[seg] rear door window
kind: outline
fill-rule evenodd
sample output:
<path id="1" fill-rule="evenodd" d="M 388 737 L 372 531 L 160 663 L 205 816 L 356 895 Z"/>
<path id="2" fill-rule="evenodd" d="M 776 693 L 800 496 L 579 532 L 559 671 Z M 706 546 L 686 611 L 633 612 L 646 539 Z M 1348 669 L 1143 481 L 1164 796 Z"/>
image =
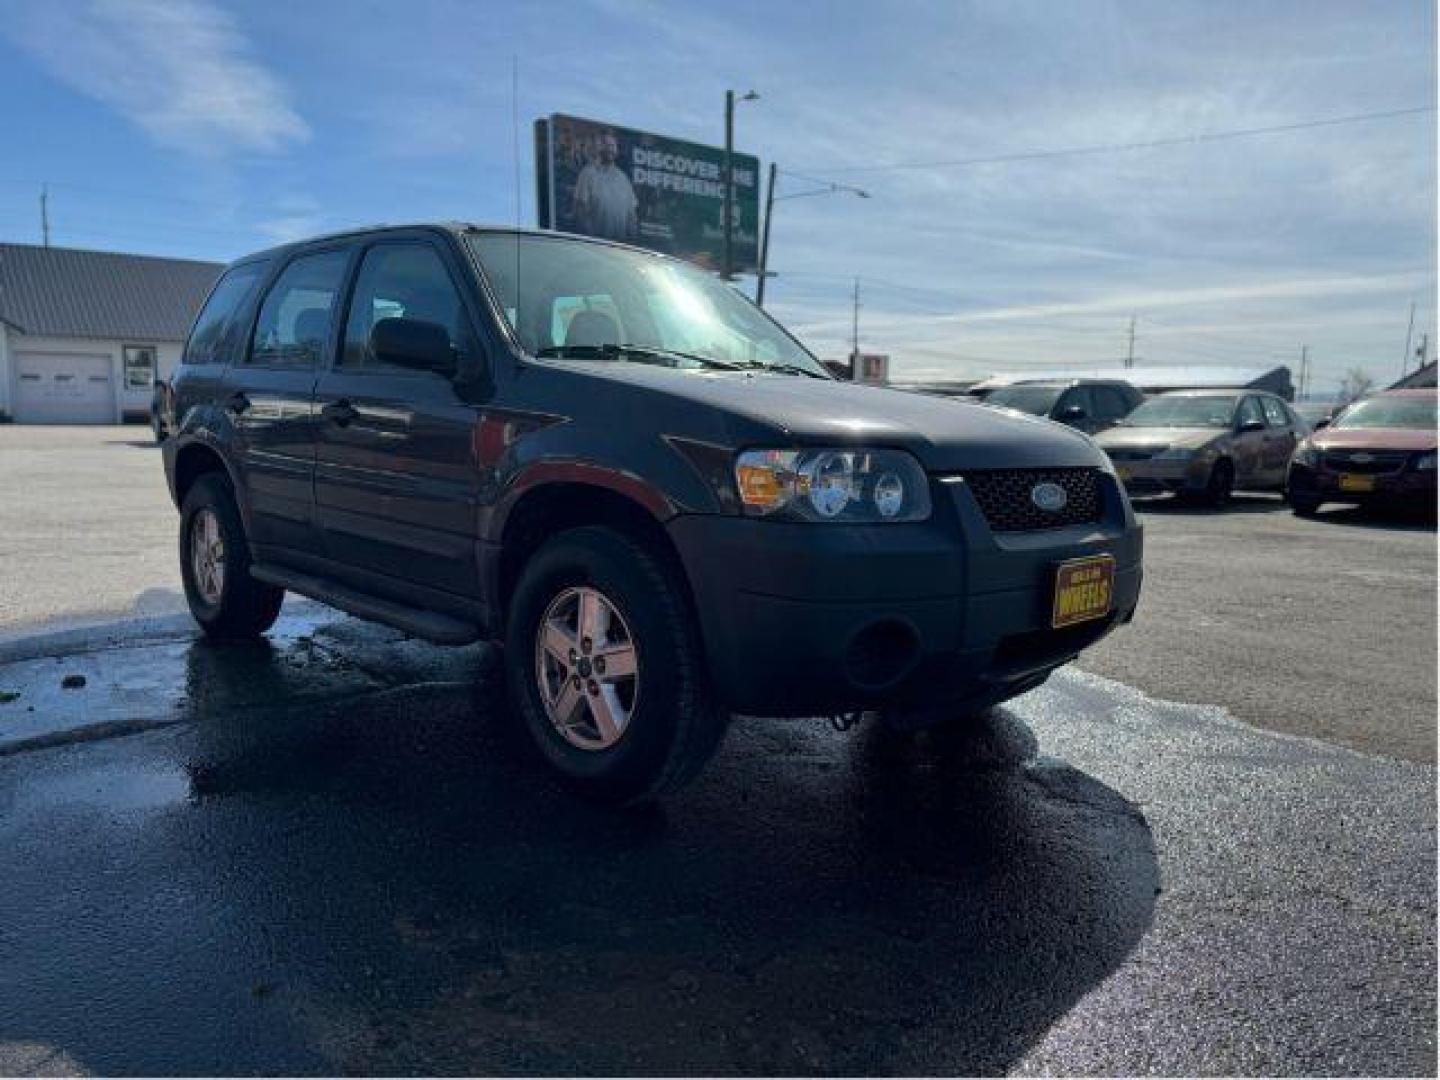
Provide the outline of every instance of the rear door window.
<path id="1" fill-rule="evenodd" d="M 1128 398 L 1119 388 L 1110 386 L 1096 386 L 1091 388 L 1095 404 L 1094 418 L 1103 421 L 1113 421 L 1123 418 L 1131 410 Z"/>
<path id="2" fill-rule="evenodd" d="M 183 363 L 192 365 L 225 364 L 234 360 L 237 345 L 243 343 L 247 312 L 253 310 L 251 302 L 266 268 L 264 263 L 255 262 L 233 267 L 221 277 L 201 311 L 186 344 Z"/>
<path id="3" fill-rule="evenodd" d="M 1085 419 L 1095 418 L 1095 405 L 1088 387 L 1074 387 L 1063 394 L 1052 411 L 1051 416 L 1063 419 L 1068 409 L 1078 408 L 1082 410 Z"/>
<path id="4" fill-rule="evenodd" d="M 270 289 L 262 305 L 252 341 L 250 362 L 256 366 L 312 368 L 317 366 L 330 339 L 335 310 L 349 258 L 348 250 L 334 250 L 299 257 L 289 264 Z"/>

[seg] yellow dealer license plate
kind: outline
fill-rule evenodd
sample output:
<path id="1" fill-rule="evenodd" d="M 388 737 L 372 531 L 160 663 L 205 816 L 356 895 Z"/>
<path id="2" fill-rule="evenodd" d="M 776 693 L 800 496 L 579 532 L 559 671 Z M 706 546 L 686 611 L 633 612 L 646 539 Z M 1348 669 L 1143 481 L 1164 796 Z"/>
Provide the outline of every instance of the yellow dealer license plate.
<path id="1" fill-rule="evenodd" d="M 1060 564 L 1057 568 L 1052 623 L 1052 628 L 1060 628 L 1102 617 L 1110 611 L 1113 593 L 1114 559 L 1108 555 L 1079 559 Z"/>
<path id="2" fill-rule="evenodd" d="M 1369 475 L 1341 474 L 1339 478 L 1339 487 L 1341 491 L 1354 492 L 1367 492 L 1375 489 L 1375 478 Z"/>

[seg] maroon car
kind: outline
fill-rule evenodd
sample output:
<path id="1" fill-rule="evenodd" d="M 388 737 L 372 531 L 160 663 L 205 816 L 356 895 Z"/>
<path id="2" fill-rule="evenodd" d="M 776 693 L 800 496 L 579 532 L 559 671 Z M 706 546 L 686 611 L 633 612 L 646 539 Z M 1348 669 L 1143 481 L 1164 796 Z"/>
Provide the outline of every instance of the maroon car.
<path id="1" fill-rule="evenodd" d="M 1350 405 L 1327 427 L 1312 434 L 1296 447 L 1288 472 L 1287 495 L 1296 515 L 1314 514 L 1322 504 L 1331 502 L 1419 509 L 1435 507 L 1437 491 L 1437 393 L 1435 389 L 1389 390 Z"/>

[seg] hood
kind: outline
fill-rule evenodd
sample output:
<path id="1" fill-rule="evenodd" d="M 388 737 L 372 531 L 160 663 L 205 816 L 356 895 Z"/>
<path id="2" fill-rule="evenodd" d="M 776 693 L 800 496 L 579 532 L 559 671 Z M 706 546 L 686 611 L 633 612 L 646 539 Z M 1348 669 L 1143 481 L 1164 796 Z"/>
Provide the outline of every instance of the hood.
<path id="1" fill-rule="evenodd" d="M 1105 459 L 1087 436 L 1050 421 L 960 403 L 941 397 L 839 381 L 761 372 L 695 372 L 627 362 L 564 365 L 617 383 L 655 391 L 721 412 L 736 449 L 748 446 L 864 445 L 901 448 L 912 452 L 929 471 L 1070 466 L 1105 466 Z"/>
<path id="2" fill-rule="evenodd" d="M 1229 434 L 1223 428 L 1128 427 L 1121 425 L 1105 430 L 1095 437 L 1097 442 L 1104 450 L 1118 449 L 1179 447 L 1198 449 Z"/>
<path id="3" fill-rule="evenodd" d="M 1336 449 L 1365 449 L 1419 451 L 1434 450 L 1437 445 L 1437 433 L 1432 429 L 1400 428 L 1333 428 L 1327 427 L 1314 432 L 1310 437 L 1314 445 L 1323 450 Z"/>

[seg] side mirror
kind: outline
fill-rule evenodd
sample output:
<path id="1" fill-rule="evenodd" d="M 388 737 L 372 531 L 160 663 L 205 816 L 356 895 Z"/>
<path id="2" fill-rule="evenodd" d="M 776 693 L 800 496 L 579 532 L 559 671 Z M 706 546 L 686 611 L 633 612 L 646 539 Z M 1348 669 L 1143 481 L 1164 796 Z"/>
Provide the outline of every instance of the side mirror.
<path id="1" fill-rule="evenodd" d="M 1088 414 L 1082 406 L 1076 405 L 1071 405 L 1062 409 L 1057 419 L 1063 422 L 1080 421 L 1084 420 L 1088 418 Z"/>
<path id="2" fill-rule="evenodd" d="M 439 324 L 419 319 L 392 317 L 382 319 L 375 324 L 370 333 L 369 348 L 372 355 L 379 362 L 402 368 L 451 376 L 456 372 L 456 362 L 447 331 Z"/>
<path id="3" fill-rule="evenodd" d="M 1319 430 L 1329 426 L 1332 421 L 1332 417 L 1322 417 L 1317 419 L 1313 425 L 1313 430 Z"/>
<path id="4" fill-rule="evenodd" d="M 1258 420 L 1247 420 L 1239 423 L 1236 429 L 1237 433 L 1248 433 L 1264 430 L 1265 426 L 1264 421 Z"/>

